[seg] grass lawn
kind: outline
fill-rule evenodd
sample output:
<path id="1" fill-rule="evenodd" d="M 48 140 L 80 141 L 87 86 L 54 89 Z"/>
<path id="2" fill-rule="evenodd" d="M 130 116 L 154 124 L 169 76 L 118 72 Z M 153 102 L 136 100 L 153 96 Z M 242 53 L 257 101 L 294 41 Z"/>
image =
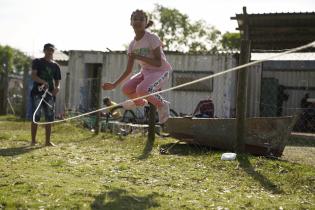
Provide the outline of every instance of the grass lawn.
<path id="1" fill-rule="evenodd" d="M 58 124 L 53 126 L 52 141 L 58 146 L 54 147 L 43 147 L 44 129 L 39 126 L 38 141 L 42 143 L 34 147 L 29 147 L 30 139 L 30 122 L 17 121 L 14 117 L 6 116 L 0 118 L 0 209 L 133 209 L 137 210 L 146 209 L 295 209 L 315 209 L 315 170 L 314 161 L 315 157 L 314 144 L 310 144 L 305 147 L 301 144 L 289 146 L 281 160 L 273 160 L 260 157 L 248 156 L 239 156 L 237 161 L 220 161 L 221 152 L 200 147 L 181 144 L 174 146 L 166 156 L 159 153 L 160 148 L 167 148 L 177 140 L 169 138 L 163 139 L 157 138 L 151 155 L 146 158 L 142 158 L 146 137 L 141 135 L 131 135 L 122 138 L 105 133 L 96 136 L 91 132 L 73 123 Z"/>

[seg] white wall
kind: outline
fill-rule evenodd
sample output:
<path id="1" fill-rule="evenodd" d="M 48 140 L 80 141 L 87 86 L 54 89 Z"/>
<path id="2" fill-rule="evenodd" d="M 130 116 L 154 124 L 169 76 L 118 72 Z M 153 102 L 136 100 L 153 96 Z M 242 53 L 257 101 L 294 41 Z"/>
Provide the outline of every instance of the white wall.
<path id="1" fill-rule="evenodd" d="M 61 88 L 59 93 L 58 94 L 56 98 L 55 109 L 56 116 L 58 116 L 60 114 L 64 113 L 65 107 L 65 90 L 66 78 L 66 74 L 68 71 L 68 66 L 60 66 L 61 74 L 60 88 Z"/>
<path id="2" fill-rule="evenodd" d="M 170 107 L 179 113 L 191 114 L 194 110 L 199 101 L 209 98 L 210 95 L 213 100 L 215 107 L 215 116 L 220 117 L 230 117 L 235 112 L 235 73 L 229 73 L 213 78 L 213 92 L 179 91 L 173 91 L 163 94 L 167 100 L 171 102 Z M 70 103 L 73 108 L 79 107 L 80 101 L 84 100 L 80 94 L 80 87 L 89 80 L 85 76 L 85 63 L 103 63 L 102 82 L 114 82 L 124 71 L 127 64 L 127 57 L 125 53 L 121 52 L 104 53 L 100 52 L 84 51 L 71 51 L 69 60 L 70 84 Z M 232 55 L 193 55 L 172 53 L 165 55 L 175 71 L 201 71 L 217 73 L 232 67 L 236 66 L 236 58 Z M 121 102 L 127 99 L 121 92 L 121 86 L 111 91 L 102 91 L 103 97 L 108 96 L 117 102 Z M 139 66 L 135 64 L 133 71 L 135 73 L 139 71 Z M 172 79 L 171 77 L 168 84 L 164 89 L 172 86 Z"/>

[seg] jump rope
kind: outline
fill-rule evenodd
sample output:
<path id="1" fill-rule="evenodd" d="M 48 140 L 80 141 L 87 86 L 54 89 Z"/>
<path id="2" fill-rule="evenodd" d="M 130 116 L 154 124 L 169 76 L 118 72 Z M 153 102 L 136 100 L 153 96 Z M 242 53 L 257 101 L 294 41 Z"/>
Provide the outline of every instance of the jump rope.
<path id="1" fill-rule="evenodd" d="M 231 72 L 253 65 L 261 63 L 272 59 L 278 57 L 294 52 L 302 50 L 311 47 L 315 47 L 315 41 L 311 42 L 311 43 L 280 53 L 279 54 L 270 56 L 264 59 L 251 62 L 235 67 L 228 69 L 224 71 L 220 72 L 207 76 L 176 86 L 163 90 L 162 90 L 142 96 L 132 99 L 128 99 L 133 101 L 147 98 L 147 97 L 177 89 L 210 79 Z M 43 91 L 44 89 L 44 92 L 40 101 L 33 115 L 33 122 L 36 124 L 40 125 L 44 125 L 58 123 L 67 121 L 71 120 L 92 114 L 100 111 L 105 110 L 111 109 L 118 106 L 123 106 L 121 105 L 125 102 L 124 101 L 112 106 L 105 107 L 92 111 L 75 116 L 60 120 L 58 120 L 50 122 L 36 122 L 35 120 L 35 116 L 40 107 L 42 103 L 42 102 L 46 103 L 49 107 L 53 109 L 53 106 L 46 101 L 45 98 L 48 94 L 52 96 L 52 94 L 43 85 L 39 87 Z"/>

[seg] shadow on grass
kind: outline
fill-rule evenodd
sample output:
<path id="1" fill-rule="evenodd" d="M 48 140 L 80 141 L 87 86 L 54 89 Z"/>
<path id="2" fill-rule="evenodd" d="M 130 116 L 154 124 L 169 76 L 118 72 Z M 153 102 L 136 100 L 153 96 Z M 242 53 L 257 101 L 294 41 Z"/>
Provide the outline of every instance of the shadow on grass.
<path id="1" fill-rule="evenodd" d="M 239 162 L 239 166 L 249 175 L 255 180 L 259 182 L 262 187 L 266 190 L 275 194 L 280 194 L 284 192 L 279 188 L 279 187 L 264 176 L 261 173 L 257 172 L 251 164 L 249 160 L 247 155 L 239 155 L 238 154 L 237 159 Z"/>
<path id="2" fill-rule="evenodd" d="M 28 146 L 23 146 L 21 147 L 17 147 L 2 149 L 0 149 L 0 156 L 15 156 L 27 153 L 37 149 L 43 148 L 43 146 L 38 146 L 34 147 Z"/>
<path id="3" fill-rule="evenodd" d="M 161 145 L 160 149 L 160 153 L 162 154 L 181 155 L 203 155 L 211 151 L 224 152 L 223 150 L 219 150 L 209 147 L 193 144 L 174 144 L 170 143 L 170 144 Z M 249 160 L 247 155 L 238 155 L 237 158 L 239 162 L 239 166 L 248 174 L 254 179 L 259 182 L 262 187 L 270 192 L 274 193 L 275 194 L 280 194 L 284 192 L 277 186 L 260 173 L 254 170 L 254 169 Z"/>
<path id="4" fill-rule="evenodd" d="M 214 150 L 213 148 L 206 146 L 195 144 L 190 144 L 175 142 L 177 143 L 171 143 L 165 144 L 160 146 L 160 154 L 163 154 L 168 155 L 166 154 L 173 155 L 184 155 L 182 156 L 189 155 L 204 155 L 204 154 Z"/>
<path id="5" fill-rule="evenodd" d="M 115 189 L 108 192 L 104 192 L 96 196 L 95 199 L 91 205 L 91 209 L 96 210 L 105 209 L 114 210 L 112 209 L 119 210 L 125 209 L 132 210 L 139 210 L 139 209 L 143 210 L 148 209 L 153 207 L 157 207 L 161 206 L 155 201 L 156 194 L 153 193 L 146 196 L 136 196 L 128 194 L 129 193 L 125 190 L 121 189 Z"/>

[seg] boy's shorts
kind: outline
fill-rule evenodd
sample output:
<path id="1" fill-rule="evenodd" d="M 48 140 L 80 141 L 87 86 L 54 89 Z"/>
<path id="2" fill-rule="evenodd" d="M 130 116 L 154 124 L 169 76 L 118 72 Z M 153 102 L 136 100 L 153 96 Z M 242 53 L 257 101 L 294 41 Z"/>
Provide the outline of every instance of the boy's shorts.
<path id="1" fill-rule="evenodd" d="M 41 115 L 41 111 L 43 110 L 45 116 L 45 120 L 48 122 L 50 122 L 54 121 L 55 117 L 55 98 L 54 96 L 46 95 L 40 106 L 40 107 L 36 113 L 35 117 L 35 121 L 37 122 L 40 121 Z M 37 94 L 31 94 L 32 106 L 32 117 L 33 119 L 33 115 L 39 104 L 41 99 L 42 99 L 42 96 Z M 46 103 L 46 102 L 49 104 L 48 106 Z"/>

